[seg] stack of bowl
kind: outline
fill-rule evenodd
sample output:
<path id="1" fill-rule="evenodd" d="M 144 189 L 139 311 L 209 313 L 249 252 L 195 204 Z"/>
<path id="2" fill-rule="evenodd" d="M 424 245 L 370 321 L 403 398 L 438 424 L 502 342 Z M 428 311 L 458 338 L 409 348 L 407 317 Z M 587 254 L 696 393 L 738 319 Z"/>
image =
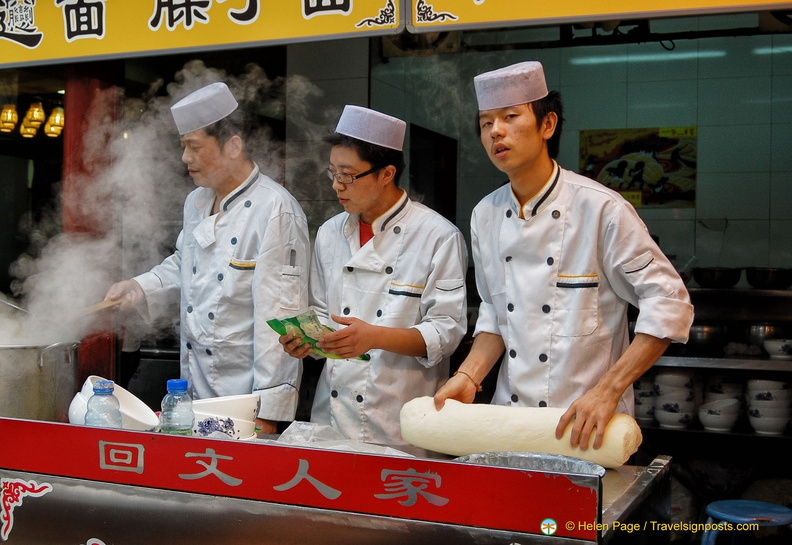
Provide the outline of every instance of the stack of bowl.
<path id="1" fill-rule="evenodd" d="M 655 393 L 655 408 L 654 415 L 661 427 L 670 428 L 685 428 L 694 420 L 696 412 L 696 393 L 692 370 L 674 369 L 676 370 L 662 370 L 655 376 L 653 388 Z"/>
<path id="2" fill-rule="evenodd" d="M 122 429 L 142 431 L 149 431 L 155 429 L 159 423 L 158 417 L 142 400 L 115 383 L 113 393 L 119 402 L 122 419 Z M 68 411 L 69 423 L 84 425 L 88 399 L 93 395 L 93 383 L 102 380 L 109 380 L 92 374 L 86 380 L 81 389 L 73 398 Z"/>
<path id="3" fill-rule="evenodd" d="M 644 376 L 633 383 L 634 396 L 635 416 L 636 420 L 640 422 L 654 422 L 655 402 L 654 382 L 652 376 Z"/>
<path id="4" fill-rule="evenodd" d="M 241 394 L 196 400 L 192 401 L 195 418 L 193 429 L 193 436 L 224 439 L 251 440 L 256 438 L 255 421 L 259 410 L 260 398 L 258 394 Z"/>
<path id="5" fill-rule="evenodd" d="M 756 433 L 766 435 L 778 435 L 783 434 L 789 423 L 792 415 L 792 390 L 789 383 L 781 381 L 752 379 L 748 381 L 748 386 L 746 394 L 746 402 L 748 406 L 749 423 Z"/>

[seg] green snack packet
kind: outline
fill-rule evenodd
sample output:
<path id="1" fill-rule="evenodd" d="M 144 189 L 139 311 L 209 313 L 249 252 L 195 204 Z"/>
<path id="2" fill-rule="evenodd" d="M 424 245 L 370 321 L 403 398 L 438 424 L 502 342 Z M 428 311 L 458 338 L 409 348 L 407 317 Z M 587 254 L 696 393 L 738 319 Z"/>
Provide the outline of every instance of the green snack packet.
<path id="1" fill-rule="evenodd" d="M 334 329 L 328 326 L 321 324 L 314 310 L 310 310 L 293 317 L 282 319 L 272 319 L 267 321 L 267 324 L 280 335 L 290 334 L 302 337 L 303 340 L 311 345 L 314 352 L 320 356 L 333 359 L 344 359 L 337 355 L 326 352 L 316 346 L 316 344 L 323 334 L 335 331 Z M 370 354 L 363 354 L 354 359 L 358 359 L 366 361 L 370 360 Z"/>

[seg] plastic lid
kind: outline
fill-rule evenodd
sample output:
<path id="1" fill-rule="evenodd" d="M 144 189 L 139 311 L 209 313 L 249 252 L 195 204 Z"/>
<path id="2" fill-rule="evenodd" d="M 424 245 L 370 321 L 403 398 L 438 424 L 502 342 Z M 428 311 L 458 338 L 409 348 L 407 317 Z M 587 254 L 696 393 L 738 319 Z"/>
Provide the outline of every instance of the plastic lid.
<path id="1" fill-rule="evenodd" d="M 94 393 L 112 393 L 114 389 L 114 385 L 113 381 L 109 380 L 100 380 L 93 383 L 93 389 Z"/>
<path id="2" fill-rule="evenodd" d="M 186 392 L 188 387 L 188 381 L 185 379 L 169 379 L 167 382 L 167 390 L 170 392 Z"/>

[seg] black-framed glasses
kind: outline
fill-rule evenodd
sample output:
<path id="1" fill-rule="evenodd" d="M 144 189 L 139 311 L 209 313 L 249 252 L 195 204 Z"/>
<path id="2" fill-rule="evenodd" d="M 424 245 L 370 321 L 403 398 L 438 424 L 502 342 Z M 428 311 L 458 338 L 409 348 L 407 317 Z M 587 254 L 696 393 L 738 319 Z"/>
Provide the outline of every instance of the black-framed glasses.
<path id="1" fill-rule="evenodd" d="M 329 179 L 340 183 L 346 185 L 352 184 L 356 180 L 360 178 L 364 177 L 377 171 L 383 167 L 374 167 L 362 173 L 353 175 L 353 174 L 342 173 L 333 171 L 328 167 L 326 170 Z"/>

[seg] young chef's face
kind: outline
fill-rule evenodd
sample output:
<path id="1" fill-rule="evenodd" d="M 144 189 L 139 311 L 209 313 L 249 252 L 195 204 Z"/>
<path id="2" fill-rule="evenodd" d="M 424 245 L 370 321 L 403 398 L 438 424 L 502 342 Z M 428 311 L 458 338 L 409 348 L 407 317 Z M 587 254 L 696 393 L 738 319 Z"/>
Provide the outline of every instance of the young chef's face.
<path id="1" fill-rule="evenodd" d="M 203 129 L 185 134 L 180 140 L 183 149 L 182 160 L 187 166 L 189 174 L 197 186 L 218 189 L 222 187 L 228 178 L 230 170 L 228 166 L 229 156 L 230 140 L 222 148 L 217 139 L 207 135 Z"/>
<path id="2" fill-rule="evenodd" d="M 333 186 L 340 203 L 348 213 L 360 215 L 363 221 L 370 224 L 378 217 L 386 212 L 392 204 L 385 197 L 385 189 L 392 179 L 396 169 L 391 166 L 387 166 L 372 173 L 354 180 L 352 184 L 343 184 L 334 179 Z M 355 175 L 366 172 L 374 166 L 360 158 L 356 149 L 340 146 L 334 146 L 331 150 L 329 164 L 330 171 Z"/>
<path id="3" fill-rule="evenodd" d="M 546 155 L 547 140 L 553 135 L 556 125 L 556 114 L 550 112 L 542 122 L 538 123 L 531 104 L 522 104 L 505 108 L 481 111 L 479 115 L 480 139 L 492 163 L 501 171 L 511 176 L 536 165 L 541 158 Z"/>

